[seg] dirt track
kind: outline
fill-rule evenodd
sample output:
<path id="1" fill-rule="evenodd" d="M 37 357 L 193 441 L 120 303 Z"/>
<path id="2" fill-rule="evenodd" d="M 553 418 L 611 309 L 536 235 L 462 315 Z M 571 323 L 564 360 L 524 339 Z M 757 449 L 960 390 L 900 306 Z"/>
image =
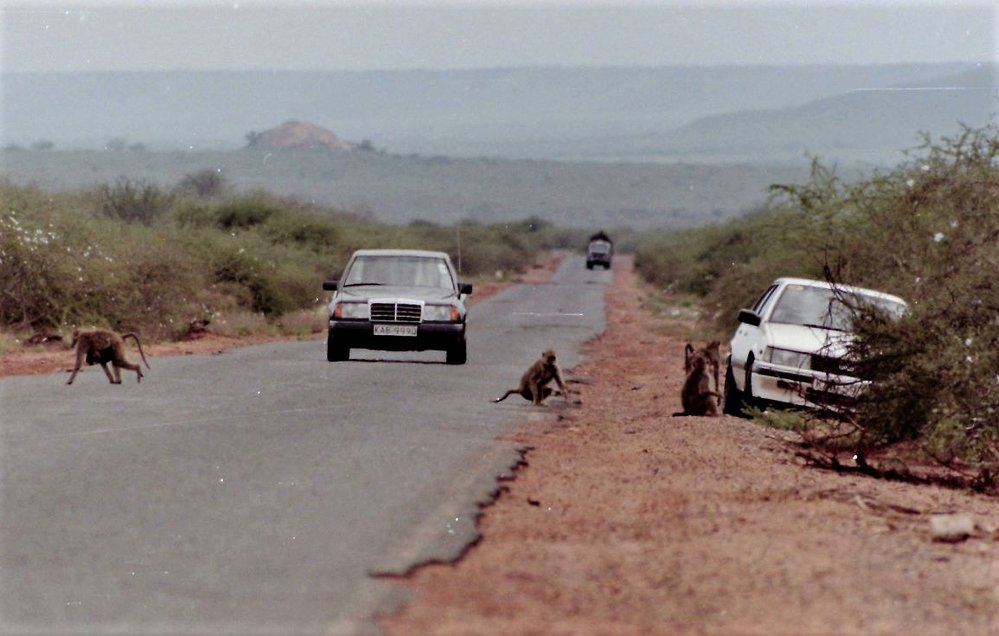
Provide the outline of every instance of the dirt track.
<path id="1" fill-rule="evenodd" d="M 591 382 L 581 386 L 582 406 L 546 423 L 525 423 L 516 437 L 533 446 L 523 467 L 481 519 L 482 540 L 457 564 L 425 566 L 398 583 L 411 588 L 415 600 L 398 615 L 384 618 L 383 625 L 394 635 L 451 634 L 999 634 L 999 500 L 960 491 L 841 475 L 807 467 L 796 458 L 787 436 L 738 418 L 670 418 L 679 408 L 683 345 L 677 326 L 657 322 L 639 308 L 641 292 L 628 262 L 620 258 L 609 297 L 608 330 L 589 348 L 589 363 L 573 372 Z M 978 523 L 975 533 L 963 543 L 932 542 L 928 517 L 940 513 L 970 513 Z"/>

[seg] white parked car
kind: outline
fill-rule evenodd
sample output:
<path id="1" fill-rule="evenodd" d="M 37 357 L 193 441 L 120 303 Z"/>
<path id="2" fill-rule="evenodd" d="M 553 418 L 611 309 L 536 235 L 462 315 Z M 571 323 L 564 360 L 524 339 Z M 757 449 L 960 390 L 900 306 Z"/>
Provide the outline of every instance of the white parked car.
<path id="1" fill-rule="evenodd" d="M 873 290 L 799 278 L 779 278 L 773 282 L 750 308 L 740 310 L 738 327 L 731 340 L 725 379 L 724 398 L 726 414 L 740 414 L 746 405 L 782 404 L 836 410 L 847 409 L 868 383 L 852 375 L 849 362 L 844 359 L 851 337 L 851 310 L 848 306 L 869 303 L 895 316 L 900 316 L 908 309 L 905 301 L 899 297 Z"/>

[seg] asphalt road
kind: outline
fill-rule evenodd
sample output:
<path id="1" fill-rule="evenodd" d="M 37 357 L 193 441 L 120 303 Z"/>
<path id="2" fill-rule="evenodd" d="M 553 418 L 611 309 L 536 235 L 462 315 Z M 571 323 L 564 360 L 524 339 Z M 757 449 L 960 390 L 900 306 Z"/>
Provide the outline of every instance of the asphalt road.
<path id="1" fill-rule="evenodd" d="M 580 362 L 580 345 L 604 329 L 603 291 L 612 273 L 586 270 L 581 257 L 569 256 L 549 284 L 516 286 L 473 307 L 469 321 L 469 360 L 465 366 L 446 366 L 442 354 L 354 351 L 350 362 L 327 363 L 324 340 L 255 346 L 212 356 L 154 358 L 142 385 L 127 371 L 124 385 L 110 386 L 99 367 L 91 367 L 67 387 L 65 373 L 0 379 L 0 633 L 375 633 L 371 616 L 400 602 L 398 587 L 369 574 L 402 572 L 423 561 L 453 559 L 476 537 L 474 514 L 520 457 L 514 444 L 496 440 L 538 409 L 516 397 L 495 405 L 489 400 L 515 384 L 522 370 L 547 347 L 555 347 L 565 369 Z"/>

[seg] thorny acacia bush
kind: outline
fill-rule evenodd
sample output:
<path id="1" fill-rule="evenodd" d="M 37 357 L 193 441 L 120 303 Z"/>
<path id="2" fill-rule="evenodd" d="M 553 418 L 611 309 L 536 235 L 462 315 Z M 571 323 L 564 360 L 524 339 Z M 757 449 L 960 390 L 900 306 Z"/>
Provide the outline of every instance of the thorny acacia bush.
<path id="1" fill-rule="evenodd" d="M 112 184 L 100 184 L 92 193 L 97 207 L 105 216 L 130 222 L 139 222 L 150 225 L 171 206 L 172 196 L 153 184 L 122 178 Z"/>
<path id="2" fill-rule="evenodd" d="M 965 130 L 961 136 L 925 146 L 921 155 L 885 174 L 878 174 L 849 185 L 816 164 L 809 184 L 777 188 L 770 209 L 723 225 L 691 230 L 683 234 L 649 235 L 635 256 L 643 275 L 660 286 L 699 294 L 713 312 L 717 332 L 727 338 L 739 308 L 747 305 L 777 276 L 803 276 L 874 288 L 900 295 L 910 303 L 910 312 L 900 320 L 888 320 L 861 307 L 856 313 L 854 354 L 862 361 L 861 374 L 875 381 L 856 407 L 854 444 L 861 453 L 902 441 L 915 441 L 923 451 L 948 466 L 970 470 L 985 486 L 993 482 L 999 465 L 999 160 L 999 138 L 990 130 Z"/>
<path id="3" fill-rule="evenodd" d="M 524 223 L 446 227 L 423 222 L 409 226 L 384 225 L 352 214 L 260 193 L 213 199 L 159 193 L 153 186 L 124 183 L 68 194 L 53 193 L 0 181 L 0 329 L 47 331 L 94 325 L 137 331 L 146 339 L 168 339 L 184 335 L 191 320 L 206 320 L 219 325 L 240 314 L 260 316 L 265 324 L 278 325 L 288 312 L 318 309 L 328 301 L 321 289 L 322 280 L 338 275 L 353 250 L 366 247 L 393 247 L 443 250 L 463 265 L 462 277 L 492 276 L 496 271 L 517 272 L 528 268 L 542 250 L 582 243 L 576 232 Z M 255 323 L 241 318 L 239 324 Z"/>

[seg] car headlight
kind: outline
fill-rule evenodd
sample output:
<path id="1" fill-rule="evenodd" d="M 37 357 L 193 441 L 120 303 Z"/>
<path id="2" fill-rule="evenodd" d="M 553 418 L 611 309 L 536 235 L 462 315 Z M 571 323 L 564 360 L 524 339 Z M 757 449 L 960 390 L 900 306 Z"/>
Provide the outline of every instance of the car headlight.
<path id="1" fill-rule="evenodd" d="M 438 305 L 426 304 L 423 309 L 423 320 L 435 322 L 456 322 L 460 321 L 460 313 L 457 307 L 453 305 Z"/>
<path id="2" fill-rule="evenodd" d="M 338 319 L 369 319 L 370 315 L 369 305 L 365 302 L 341 302 L 336 304 L 333 314 L 333 318 Z"/>
<path id="3" fill-rule="evenodd" d="M 810 368 L 810 360 L 811 356 L 809 354 L 771 347 L 768 346 L 765 357 L 768 362 L 778 365 L 802 369 L 806 369 Z"/>

